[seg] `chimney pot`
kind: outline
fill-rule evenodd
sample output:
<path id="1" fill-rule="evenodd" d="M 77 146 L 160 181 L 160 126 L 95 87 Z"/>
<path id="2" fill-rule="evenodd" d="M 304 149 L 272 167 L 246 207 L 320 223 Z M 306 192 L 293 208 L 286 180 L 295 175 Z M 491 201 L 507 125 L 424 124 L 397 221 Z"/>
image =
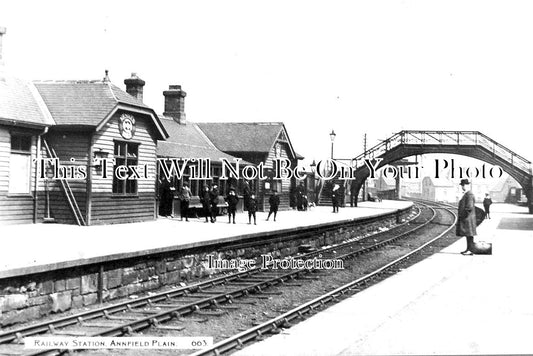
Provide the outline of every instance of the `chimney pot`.
<path id="1" fill-rule="evenodd" d="M 141 101 L 143 101 L 143 88 L 145 84 L 145 81 L 138 77 L 136 73 L 132 73 L 130 78 L 128 78 L 124 80 L 124 84 L 126 85 L 126 92 Z"/>

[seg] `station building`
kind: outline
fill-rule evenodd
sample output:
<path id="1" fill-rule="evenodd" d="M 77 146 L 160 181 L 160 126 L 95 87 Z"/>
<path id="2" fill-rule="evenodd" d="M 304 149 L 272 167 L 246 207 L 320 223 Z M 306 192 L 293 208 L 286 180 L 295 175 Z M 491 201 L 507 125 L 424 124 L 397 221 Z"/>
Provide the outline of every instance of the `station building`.
<path id="1" fill-rule="evenodd" d="M 165 93 L 165 111 L 161 117 L 143 102 L 143 87 L 145 82 L 134 74 L 125 80 L 126 92 L 110 82 L 107 71 L 103 80 L 48 81 L 28 82 L 8 76 L 5 72 L 1 56 L 1 39 L 6 30 L 0 27 L 0 224 L 50 222 L 84 225 L 136 222 L 155 219 L 158 215 L 158 186 L 161 176 L 158 170 L 158 158 L 205 158 L 211 161 L 211 179 L 203 181 L 193 180 L 186 176 L 172 183 L 177 194 L 185 181 L 189 181 L 193 196 L 192 207 L 199 204 L 198 194 L 203 185 L 219 185 L 219 202 L 224 205 L 224 197 L 232 186 L 241 196 L 246 183 L 257 196 L 260 210 L 268 210 L 268 197 L 276 190 L 281 198 L 280 210 L 290 208 L 296 180 L 273 180 L 273 158 L 287 158 L 294 169 L 301 158 L 294 150 L 283 123 L 192 123 L 186 121 L 184 109 L 185 92 L 173 84 Z M 269 180 L 220 179 L 223 159 L 233 162 L 238 156 L 241 165 L 266 165 Z"/>
<path id="2" fill-rule="evenodd" d="M 192 196 L 189 207 L 193 209 L 200 209 L 201 207 L 199 195 L 203 187 L 217 185 L 219 193 L 219 207 L 226 207 L 224 198 L 228 193 L 230 188 L 234 188 L 239 193 L 238 189 L 242 184 L 242 180 L 230 176 L 230 171 L 226 167 L 226 175 L 229 179 L 220 179 L 223 167 L 222 160 L 228 162 L 233 168 L 237 170 L 235 157 L 218 150 L 201 130 L 197 123 L 187 121 L 184 106 L 186 92 L 182 90 L 180 85 L 170 85 L 168 90 L 163 92 L 165 100 L 164 112 L 160 119 L 170 136 L 165 141 L 158 141 L 157 154 L 158 158 L 164 160 L 175 160 L 181 164 L 187 163 L 183 176 L 178 179 L 171 178 L 170 184 L 174 193 L 174 200 L 173 211 L 174 215 L 180 211 L 179 207 L 180 203 L 179 194 L 185 182 L 189 184 Z M 198 167 L 198 160 L 209 163 L 209 173 L 210 179 L 192 179 L 189 167 Z M 159 173 L 159 182 L 166 178 L 160 168 Z M 242 210 L 242 198 L 238 207 Z M 246 161 L 240 162 L 244 164 L 252 164 Z"/>
<path id="3" fill-rule="evenodd" d="M 102 81 L 57 81 L 26 83 L 16 79 L 6 77 L 0 83 L 1 98 L 0 159 L 2 168 L 0 178 L 1 209 L 0 218 L 1 223 L 20 223 L 50 221 L 83 225 L 130 222 L 149 220 L 156 218 L 156 141 L 168 137 L 166 130 L 153 110 L 111 83 L 107 76 Z M 122 176 L 130 178 L 132 166 L 136 167 L 141 179 L 120 179 L 115 171 L 118 166 L 122 166 Z"/>
<path id="4" fill-rule="evenodd" d="M 29 223 L 37 221 L 37 200 L 36 189 L 38 185 L 37 176 L 37 167 L 34 161 L 39 155 L 41 138 L 53 123 L 52 118 L 44 113 L 44 105 L 33 85 L 16 78 L 0 73 L 0 223 Z"/>
<path id="5" fill-rule="evenodd" d="M 103 80 L 89 81 L 50 81 L 30 83 L 8 75 L 3 65 L 1 54 L 1 39 L 6 30 L 0 27 L 0 224 L 55 222 L 84 225 L 152 220 L 157 217 L 156 204 L 156 153 L 157 141 L 168 137 L 165 128 L 154 111 L 143 103 L 141 98 L 128 94 L 110 82 L 107 72 Z M 126 179 L 134 177 L 136 171 L 139 179 Z M 117 169 L 121 171 L 121 175 L 115 174 Z"/>
<path id="6" fill-rule="evenodd" d="M 296 153 L 289 138 L 285 125 L 281 122 L 253 122 L 249 123 L 237 122 L 231 123 L 197 123 L 200 129 L 219 150 L 257 165 L 261 163 L 265 166 L 265 175 L 269 178 L 264 180 L 257 179 L 249 182 L 251 190 L 256 194 L 260 210 L 268 210 L 269 206 L 268 200 L 273 191 L 277 192 L 280 198 L 280 209 L 288 209 L 295 206 L 294 192 L 298 182 L 294 177 L 290 179 L 274 179 L 274 158 L 284 158 L 288 160 L 292 169 L 298 166 L 298 161 L 304 158 Z"/>
<path id="7" fill-rule="evenodd" d="M 79 81 L 37 82 L 35 85 L 55 123 L 43 137 L 43 155 L 50 158 L 58 158 L 60 166 L 70 167 L 84 167 L 86 174 L 67 173 L 65 181 L 55 175 L 44 189 L 52 217 L 62 223 L 76 223 L 83 225 L 131 222 L 149 220 L 156 218 L 156 152 L 157 140 L 164 139 L 169 136 L 155 112 L 140 100 L 130 95 L 111 83 L 107 75 L 100 81 Z M 136 167 L 137 178 L 131 167 Z M 120 179 L 125 177 L 133 179 Z"/>

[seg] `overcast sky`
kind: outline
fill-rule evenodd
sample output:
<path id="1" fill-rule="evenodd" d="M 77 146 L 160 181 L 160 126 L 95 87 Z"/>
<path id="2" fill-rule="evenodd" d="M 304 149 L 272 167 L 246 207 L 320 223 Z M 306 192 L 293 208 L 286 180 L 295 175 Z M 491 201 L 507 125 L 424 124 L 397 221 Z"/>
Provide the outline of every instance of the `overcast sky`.
<path id="1" fill-rule="evenodd" d="M 123 80 L 135 72 L 146 81 L 144 101 L 159 113 L 163 112 L 163 91 L 171 84 L 180 84 L 187 93 L 186 104 L 187 119 L 193 121 L 283 121 L 296 151 L 310 160 L 326 158 L 330 155 L 329 131 L 336 130 L 335 158 L 352 157 L 362 152 L 364 132 L 371 146 L 401 129 L 478 130 L 531 160 L 533 141 L 530 124 L 533 114 L 533 2 L 523 1 L 275 1 L 74 1 L 0 1 L 0 26 L 8 27 L 4 42 L 4 59 L 10 73 L 28 79 L 100 79 L 109 68 L 111 80 L 124 89 Z"/>

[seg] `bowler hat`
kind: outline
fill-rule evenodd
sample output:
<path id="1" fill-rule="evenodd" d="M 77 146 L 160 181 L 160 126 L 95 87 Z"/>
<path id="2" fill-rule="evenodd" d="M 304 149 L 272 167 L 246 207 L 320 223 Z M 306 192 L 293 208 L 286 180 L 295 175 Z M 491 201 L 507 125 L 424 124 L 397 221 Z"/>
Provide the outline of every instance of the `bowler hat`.
<path id="1" fill-rule="evenodd" d="M 461 179 L 460 184 L 461 185 L 466 185 L 470 184 L 470 181 L 467 179 Z"/>

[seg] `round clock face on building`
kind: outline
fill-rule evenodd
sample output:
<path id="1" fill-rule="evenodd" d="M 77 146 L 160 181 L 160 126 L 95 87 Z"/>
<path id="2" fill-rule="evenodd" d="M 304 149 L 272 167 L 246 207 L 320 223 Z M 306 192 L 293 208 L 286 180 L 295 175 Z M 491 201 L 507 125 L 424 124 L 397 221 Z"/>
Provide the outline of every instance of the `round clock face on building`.
<path id="1" fill-rule="evenodd" d="M 135 131 L 135 120 L 133 116 L 128 114 L 122 114 L 119 119 L 119 131 L 122 137 L 126 139 L 130 139 L 134 137 Z"/>

